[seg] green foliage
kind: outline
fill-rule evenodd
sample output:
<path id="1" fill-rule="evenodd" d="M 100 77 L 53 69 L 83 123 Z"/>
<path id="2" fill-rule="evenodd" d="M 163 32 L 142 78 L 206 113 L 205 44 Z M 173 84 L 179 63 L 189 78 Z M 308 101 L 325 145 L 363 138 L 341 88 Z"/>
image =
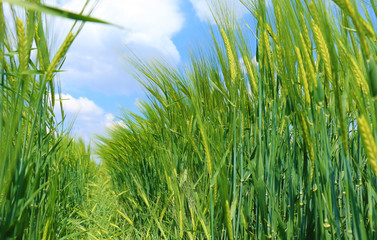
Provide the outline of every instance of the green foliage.
<path id="1" fill-rule="evenodd" d="M 377 172 L 376 121 L 375 85 L 376 35 L 371 19 L 377 19 L 369 3 L 348 0 L 328 1 L 274 1 L 267 7 L 264 0 L 246 1 L 244 2 L 257 22 L 257 47 L 251 45 L 252 35 L 229 14 L 217 15 L 218 29 L 212 29 L 211 49 L 199 49 L 184 68 L 177 69 L 158 62 L 148 64 L 134 60 L 148 95 L 148 100 L 141 103 L 142 116 L 125 112 L 122 125 L 109 129 L 109 137 L 102 137 L 98 153 L 102 158 L 116 193 L 122 193 L 118 202 L 132 223 L 127 225 L 127 232 L 138 239 L 262 239 L 266 238 L 293 239 L 376 239 L 377 195 Z M 257 52 L 258 66 L 251 65 L 252 53 Z M 217 12 L 224 13 L 226 8 L 222 5 Z"/>
<path id="2" fill-rule="evenodd" d="M 48 36 L 44 19 L 40 12 L 28 9 L 22 10 L 11 6 L 6 18 L 4 12 L 4 4 L 0 0 L 0 69 L 1 73 L 0 86 L 0 239 L 56 239 L 66 233 L 67 217 L 76 208 L 84 204 L 86 191 L 84 187 L 92 179 L 96 166 L 91 160 L 89 151 L 82 142 L 73 140 L 65 133 L 58 130 L 59 125 L 55 121 L 53 110 L 55 103 L 55 92 L 54 77 L 65 57 L 67 51 L 77 33 L 70 32 L 55 54 L 50 53 Z M 35 4 L 41 5 L 39 1 L 31 1 Z"/>
<path id="3" fill-rule="evenodd" d="M 80 140 L 74 140 L 60 129 L 54 118 L 55 92 L 54 76 L 59 69 L 72 42 L 80 30 L 69 33 L 55 54 L 51 54 L 47 31 L 41 12 L 87 21 L 103 22 L 99 20 L 46 6 L 37 1 L 8 1 L 26 7 L 23 13 L 12 8 L 12 19 L 4 18 L 3 1 L 0 1 L 0 210 L 0 239 L 262 239 L 266 238 L 283 239 L 376 239 L 377 192 L 376 99 L 376 35 L 373 24 L 377 13 L 375 3 L 350 0 L 322 1 L 308 1 L 273 0 L 271 5 L 266 5 L 264 0 L 243 1 L 257 23 L 254 36 L 248 25 L 240 24 L 225 5 L 219 5 L 215 15 L 217 26 L 211 30 L 212 41 L 209 49 L 199 48 L 185 67 L 176 68 L 157 62 L 147 64 L 135 58 L 134 63 L 149 99 L 141 103 L 142 116 L 126 112 L 122 123 L 110 129 L 108 137 L 101 137 L 98 152 L 104 163 L 98 166 L 91 160 L 90 149 Z M 258 65 L 251 64 L 255 53 Z"/>

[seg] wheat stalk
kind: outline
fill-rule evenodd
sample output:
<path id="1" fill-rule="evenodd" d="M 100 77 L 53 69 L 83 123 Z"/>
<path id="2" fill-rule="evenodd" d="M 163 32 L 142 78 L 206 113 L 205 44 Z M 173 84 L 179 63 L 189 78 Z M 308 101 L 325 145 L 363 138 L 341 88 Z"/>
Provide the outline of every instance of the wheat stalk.
<path id="1" fill-rule="evenodd" d="M 306 142 L 308 149 L 309 156 L 311 161 L 311 170 L 310 177 L 311 181 L 313 180 L 314 170 L 314 164 L 315 158 L 314 151 L 308 127 L 307 122 L 302 113 L 301 113 L 297 116 L 299 116 L 300 123 L 303 133 L 305 142 Z"/>

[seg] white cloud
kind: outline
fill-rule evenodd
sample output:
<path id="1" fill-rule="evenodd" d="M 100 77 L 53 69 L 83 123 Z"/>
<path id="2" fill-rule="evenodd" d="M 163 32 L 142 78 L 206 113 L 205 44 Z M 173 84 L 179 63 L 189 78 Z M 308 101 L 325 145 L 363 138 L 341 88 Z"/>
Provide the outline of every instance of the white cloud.
<path id="1" fill-rule="evenodd" d="M 140 84 L 128 73 L 121 67 L 126 65 L 122 55 L 127 51 L 125 45 L 141 59 L 146 60 L 160 56 L 173 64 L 180 62 L 180 54 L 171 38 L 183 28 L 184 18 L 180 8 L 180 0 L 101 0 L 91 16 L 122 26 L 124 29 L 102 24 L 86 23 L 84 27 L 73 44 L 68 53 L 66 61 L 63 67 L 67 72 L 60 74 L 63 92 L 73 92 L 78 95 L 83 95 L 87 90 L 110 96 L 119 95 L 126 96 L 136 92 L 142 93 Z M 56 39 L 62 40 L 74 21 L 60 18 L 53 18 L 55 27 Z M 59 5 L 64 9 L 75 12 L 79 12 L 84 4 L 85 0 L 61 0 Z M 55 2 L 60 0 L 48 0 L 50 4 Z"/>
<path id="2" fill-rule="evenodd" d="M 193 6 L 195 10 L 197 15 L 201 21 L 206 21 L 210 19 L 213 19 L 209 4 L 210 3 L 206 0 L 190 0 L 190 1 Z"/>
<path id="3" fill-rule="evenodd" d="M 85 27 L 83 35 L 91 42 L 88 43 L 98 45 L 98 42 L 102 42 L 112 38 L 117 37 L 125 43 L 129 44 L 133 43 L 147 47 L 155 48 L 163 54 L 174 59 L 178 62 L 180 57 L 178 51 L 171 39 L 171 38 L 182 29 L 184 21 L 183 15 L 180 9 L 178 0 L 123 0 L 102 0 L 95 9 L 93 16 L 121 26 L 126 30 L 122 30 L 112 27 L 104 27 L 97 24 L 89 24 Z M 78 11 L 83 4 L 83 0 L 71 0 L 62 7 L 72 11 Z"/>
<path id="4" fill-rule="evenodd" d="M 110 127 L 117 121 L 114 121 L 115 118 L 113 114 L 106 112 L 94 102 L 87 98 L 83 97 L 75 98 L 68 94 L 62 94 L 60 99 L 58 94 L 55 96 L 56 102 L 56 106 L 54 110 L 56 116 L 61 120 L 61 112 L 60 105 L 58 101 L 61 100 L 66 118 L 65 123 L 66 127 L 74 121 L 74 126 L 72 130 L 72 134 L 78 137 L 82 137 L 86 143 L 89 143 L 93 134 L 103 134 L 105 127 Z"/>
<path id="5" fill-rule="evenodd" d="M 214 5 L 212 4 L 217 4 L 220 2 L 225 3 L 227 7 L 231 8 L 235 12 L 236 16 L 240 18 L 245 15 L 248 11 L 242 3 L 238 0 L 222 0 L 218 1 L 212 0 L 190 0 L 191 4 L 192 4 L 197 15 L 201 21 L 205 22 L 209 20 L 211 24 L 215 24 L 215 21 L 212 14 L 211 9 L 215 10 L 216 9 Z"/>

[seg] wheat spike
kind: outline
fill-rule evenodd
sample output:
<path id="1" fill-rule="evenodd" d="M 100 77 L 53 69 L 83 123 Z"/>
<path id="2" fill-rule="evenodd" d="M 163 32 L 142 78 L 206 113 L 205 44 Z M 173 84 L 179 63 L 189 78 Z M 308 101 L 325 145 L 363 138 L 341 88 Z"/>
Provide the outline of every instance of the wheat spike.
<path id="1" fill-rule="evenodd" d="M 133 225 L 133 223 L 130 218 L 129 218 L 122 212 L 118 210 L 116 210 L 130 225 Z"/>
<path id="2" fill-rule="evenodd" d="M 25 28 L 23 23 L 21 19 L 17 18 L 16 22 L 17 28 L 18 43 L 19 59 L 19 71 L 21 72 L 26 70 L 27 68 L 28 61 L 29 55 L 28 57 L 27 40 L 25 34 Z"/>
<path id="3" fill-rule="evenodd" d="M 375 38 L 375 33 L 373 27 L 366 21 L 361 17 L 359 13 L 355 11 L 354 7 L 350 1 L 348 0 L 333 0 L 337 5 L 351 17 L 354 23 L 356 28 L 359 28 L 360 31 L 366 35 L 371 37 L 374 38 Z"/>
<path id="4" fill-rule="evenodd" d="M 295 45 L 295 50 L 297 55 L 298 65 L 298 67 L 300 70 L 301 75 L 302 83 L 304 90 L 305 96 L 305 100 L 309 105 L 310 103 L 310 99 L 309 90 L 306 73 L 304 67 L 301 55 L 301 53 L 298 47 L 296 46 Z"/>
<path id="5" fill-rule="evenodd" d="M 44 70 L 44 64 L 43 59 L 42 52 L 38 47 L 37 55 L 38 53 L 39 66 L 40 70 Z M 35 26 L 35 39 L 37 43 L 40 41 L 39 30 L 39 26 L 37 23 Z"/>
<path id="6" fill-rule="evenodd" d="M 377 176 L 377 147 L 369 125 L 364 115 L 362 115 L 358 120 L 358 124 L 361 134 L 363 144 L 370 164 L 371 164 L 373 170 L 375 175 Z"/>
<path id="7" fill-rule="evenodd" d="M 228 200 L 226 200 L 225 207 L 226 220 L 226 224 L 228 232 L 229 239 L 231 240 L 233 239 L 232 226 L 231 217 L 230 208 Z"/>
<path id="8" fill-rule="evenodd" d="M 252 85 L 252 89 L 255 95 L 257 96 L 258 94 L 258 88 L 254 74 L 254 72 L 252 68 L 252 66 L 248 58 L 245 55 L 244 60 L 244 61 L 246 68 L 246 69 L 249 75 L 251 84 Z"/>
<path id="9" fill-rule="evenodd" d="M 306 25 L 304 16 L 302 12 L 300 13 L 301 23 L 302 21 L 301 25 L 303 26 L 303 37 L 305 39 L 305 44 L 307 48 L 311 49 L 312 45 L 311 44 L 310 37 L 309 37 L 307 25 Z M 300 33 L 301 38 L 302 36 L 301 36 L 302 34 Z"/>
<path id="10" fill-rule="evenodd" d="M 49 239 L 48 236 L 49 235 L 48 232 L 50 223 L 50 219 L 48 219 L 45 225 L 42 237 L 42 240 L 46 240 Z"/>
<path id="11" fill-rule="evenodd" d="M 272 58 L 272 54 L 270 42 L 270 39 L 266 30 L 264 32 L 264 45 L 267 55 L 266 53 L 268 63 L 271 64 Z"/>
<path id="12" fill-rule="evenodd" d="M 267 32 L 265 29 L 264 34 L 264 45 L 267 55 L 266 53 L 267 58 L 265 60 L 266 66 L 270 67 L 271 79 L 275 79 L 275 72 L 273 68 L 272 50 L 271 46 L 270 37 L 269 37 Z"/>
<path id="13" fill-rule="evenodd" d="M 329 52 L 327 47 L 326 42 L 319 27 L 318 26 L 313 20 L 312 22 L 313 26 L 313 30 L 317 48 L 321 57 L 324 62 L 325 67 L 325 71 L 328 79 L 330 82 L 331 83 L 333 83 L 331 67 L 331 62 Z"/>
<path id="14" fill-rule="evenodd" d="M 233 81 L 236 77 L 237 71 L 236 73 L 236 68 L 234 56 L 233 54 L 229 40 L 226 34 L 224 29 L 221 29 L 221 35 L 223 39 L 227 54 L 229 66 L 230 74 L 231 74 L 231 78 Z"/>
<path id="15" fill-rule="evenodd" d="M 351 69 L 352 72 L 358 85 L 362 90 L 364 94 L 368 94 L 369 92 L 369 87 L 367 82 L 365 78 L 358 65 L 353 57 L 349 57 L 348 59 L 352 66 Z"/>
<path id="16" fill-rule="evenodd" d="M 276 18 L 275 19 L 277 34 L 276 36 L 277 38 L 276 42 L 278 46 L 279 45 L 281 38 L 281 33 L 282 29 L 281 26 L 282 22 L 281 15 L 281 10 L 279 6 L 277 5 L 276 4 L 275 14 Z"/>
<path id="17" fill-rule="evenodd" d="M 300 40 L 303 46 L 305 46 L 304 48 L 302 52 L 304 55 L 305 60 L 306 58 L 307 65 L 308 75 L 309 73 L 308 84 L 312 87 L 317 88 L 317 83 L 315 74 L 315 70 L 313 65 L 312 58 L 308 51 L 310 50 L 310 47 L 306 45 L 306 47 L 305 45 L 305 41 L 301 33 L 300 34 Z"/>
<path id="18" fill-rule="evenodd" d="M 338 42 L 337 40 L 338 45 L 344 54 L 347 58 L 350 64 L 351 64 L 351 68 L 350 69 L 354 78 L 356 81 L 356 83 L 363 92 L 364 94 L 368 94 L 369 92 L 369 86 L 367 81 L 364 76 L 364 75 L 359 67 L 359 66 L 354 58 L 348 53 L 343 44 L 340 40 Z"/>
<path id="19" fill-rule="evenodd" d="M 315 22 L 320 22 L 319 14 L 318 13 L 316 7 L 314 3 L 314 1 L 311 1 L 309 5 L 309 8 L 311 12 L 311 14 Z"/>
<path id="20" fill-rule="evenodd" d="M 55 55 L 48 68 L 46 72 L 46 80 L 50 80 L 51 77 L 53 73 L 58 66 L 58 65 L 61 60 L 65 55 L 68 50 L 74 39 L 74 35 L 71 33 L 69 33 L 66 38 L 65 40 Z"/>
<path id="21" fill-rule="evenodd" d="M 277 63 L 278 67 L 278 72 L 280 76 L 282 79 L 282 90 L 285 97 L 288 93 L 288 89 L 286 85 L 285 77 L 285 68 L 283 58 L 283 54 L 282 49 L 280 45 L 277 45 L 276 48 Z"/>
<path id="22" fill-rule="evenodd" d="M 279 42 L 278 41 L 278 38 L 277 37 L 273 31 L 270 25 L 268 24 L 266 24 L 266 29 L 269 35 L 271 36 L 275 43 Z"/>

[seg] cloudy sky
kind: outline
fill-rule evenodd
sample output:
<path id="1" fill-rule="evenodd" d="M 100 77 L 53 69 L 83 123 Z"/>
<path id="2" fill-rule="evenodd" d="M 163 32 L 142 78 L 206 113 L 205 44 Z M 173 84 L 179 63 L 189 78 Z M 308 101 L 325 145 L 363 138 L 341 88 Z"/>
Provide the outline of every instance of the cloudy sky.
<path id="1" fill-rule="evenodd" d="M 92 16 L 121 25 L 124 29 L 98 24 L 87 23 L 70 49 L 63 67 L 66 71 L 60 74 L 61 90 L 64 109 L 68 121 L 75 121 L 72 134 L 82 137 L 88 143 L 94 134 L 102 134 L 105 128 L 117 122 L 117 116 L 122 116 L 122 108 L 137 112 L 137 102 L 144 97 L 144 91 L 139 83 L 128 73 L 131 68 L 125 60 L 125 56 L 130 50 L 143 60 L 147 61 L 152 58 L 162 58 L 177 66 L 187 61 L 189 48 L 198 44 L 206 42 L 208 35 L 208 21 L 213 24 L 211 13 L 206 0 L 100 0 Z M 51 23 L 55 42 L 61 42 L 72 24 L 70 20 L 52 18 Z M 79 0 L 50 0 L 46 2 L 51 5 L 57 5 L 68 10 L 77 12 L 81 9 L 85 1 Z M 246 12 L 237 0 L 227 0 L 240 11 L 242 17 Z M 56 109 L 57 114 L 60 109 Z"/>

